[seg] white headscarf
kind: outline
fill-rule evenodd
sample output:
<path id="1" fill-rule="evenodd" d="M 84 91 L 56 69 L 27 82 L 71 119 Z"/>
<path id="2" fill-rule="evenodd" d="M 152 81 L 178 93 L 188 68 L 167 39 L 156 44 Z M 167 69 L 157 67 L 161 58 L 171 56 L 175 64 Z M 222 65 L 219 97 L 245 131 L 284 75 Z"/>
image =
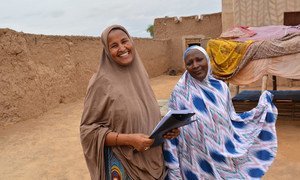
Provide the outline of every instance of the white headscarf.
<path id="1" fill-rule="evenodd" d="M 209 76 L 212 76 L 212 72 L 210 63 L 210 59 L 208 54 L 204 48 L 200 46 L 196 45 L 194 45 L 189 47 L 185 50 L 185 51 L 183 55 L 183 60 L 185 59 L 188 52 L 193 49 L 199 50 L 200 52 L 204 54 L 207 61 L 208 67 L 208 69 L 206 77 L 204 79 L 206 82 L 209 78 Z"/>

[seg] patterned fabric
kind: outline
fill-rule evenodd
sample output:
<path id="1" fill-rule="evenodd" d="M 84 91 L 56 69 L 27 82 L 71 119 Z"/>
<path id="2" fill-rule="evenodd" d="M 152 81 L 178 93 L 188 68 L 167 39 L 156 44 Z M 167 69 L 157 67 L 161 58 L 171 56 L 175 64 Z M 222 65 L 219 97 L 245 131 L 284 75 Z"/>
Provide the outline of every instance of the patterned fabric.
<path id="1" fill-rule="evenodd" d="M 268 169 L 275 157 L 277 150 L 277 139 L 275 127 L 275 123 L 277 118 L 277 109 L 272 102 L 273 95 L 267 91 L 263 92 L 256 107 L 250 111 L 239 114 L 235 112 L 227 85 L 223 82 L 214 78 L 210 74 L 206 79 L 201 82 L 191 77 L 189 73 L 185 72 L 175 87 L 170 99 L 169 106 L 170 109 L 193 109 L 197 115 L 192 117 L 198 121 L 181 128 L 181 133 L 176 139 L 168 140 L 164 144 L 164 150 L 165 164 L 168 169 L 168 179 L 186 179 L 190 180 L 195 179 L 258 179 L 262 177 Z"/>
<path id="2" fill-rule="evenodd" d="M 207 53 L 208 53 L 211 60 L 211 64 L 213 73 L 215 77 L 220 77 L 225 78 L 232 75 L 235 72 L 242 62 L 245 55 L 249 47 L 254 41 L 248 40 L 250 41 L 240 42 L 228 40 L 216 39 L 212 39 L 208 41 L 207 46 Z"/>
<path id="3" fill-rule="evenodd" d="M 104 151 L 105 161 L 106 179 L 109 180 L 130 180 L 130 178 L 126 173 L 123 166 L 119 160 L 117 159 L 113 153 L 110 148 L 106 147 L 105 147 Z"/>

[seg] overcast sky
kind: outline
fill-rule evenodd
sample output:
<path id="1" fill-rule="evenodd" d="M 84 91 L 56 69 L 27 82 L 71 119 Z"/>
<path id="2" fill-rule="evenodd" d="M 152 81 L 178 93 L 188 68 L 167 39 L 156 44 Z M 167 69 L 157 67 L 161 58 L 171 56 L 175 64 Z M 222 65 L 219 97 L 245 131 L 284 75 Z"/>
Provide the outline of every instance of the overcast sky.
<path id="1" fill-rule="evenodd" d="M 116 24 L 120 24 L 126 27 L 131 35 L 135 37 L 150 37 L 148 32 L 146 32 L 148 25 L 153 24 L 155 18 L 161 18 L 167 16 L 171 17 L 176 16 L 187 16 L 212 13 L 221 12 L 221 0 L 0 0 L 0 28 L 9 28 L 17 31 L 21 31 L 26 33 L 56 35 L 72 35 L 99 36 L 103 29 L 109 25 Z"/>

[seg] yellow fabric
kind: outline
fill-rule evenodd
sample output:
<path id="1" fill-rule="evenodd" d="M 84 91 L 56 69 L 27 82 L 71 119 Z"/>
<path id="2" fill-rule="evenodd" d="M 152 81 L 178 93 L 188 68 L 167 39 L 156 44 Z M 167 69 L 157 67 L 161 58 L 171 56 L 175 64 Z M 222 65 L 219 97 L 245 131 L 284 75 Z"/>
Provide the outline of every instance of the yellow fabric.
<path id="1" fill-rule="evenodd" d="M 234 73 L 237 69 L 242 61 L 243 58 L 247 50 L 247 49 L 254 41 L 239 42 L 226 40 L 216 39 L 212 39 L 208 41 L 207 46 L 207 51 L 211 60 L 211 66 L 213 74 L 217 77 L 227 77 Z"/>

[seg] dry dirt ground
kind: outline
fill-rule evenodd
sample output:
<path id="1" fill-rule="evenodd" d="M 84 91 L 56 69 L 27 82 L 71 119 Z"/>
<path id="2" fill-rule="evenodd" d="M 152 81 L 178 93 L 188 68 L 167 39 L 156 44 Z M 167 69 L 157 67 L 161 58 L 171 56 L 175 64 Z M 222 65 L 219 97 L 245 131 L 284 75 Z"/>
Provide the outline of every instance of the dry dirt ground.
<path id="1" fill-rule="evenodd" d="M 78 180 L 89 179 L 89 174 L 83 156 L 79 138 L 79 126 L 83 104 L 83 98 L 73 103 L 62 104 L 56 108 L 49 111 L 38 118 L 25 121 L 12 125 L 0 128 L 0 179 L 7 180 L 23 180 L 62 179 Z M 271 168 L 263 179 L 277 179 L 279 180 L 296 179 L 300 177 L 300 157 L 298 152 L 300 148 L 299 137 L 300 139 L 300 121 L 286 121 L 277 121 L 277 127 L 279 147 L 277 156 L 275 161 Z M 179 76 L 162 76 L 151 79 L 151 84 L 158 99 L 167 99 Z"/>

